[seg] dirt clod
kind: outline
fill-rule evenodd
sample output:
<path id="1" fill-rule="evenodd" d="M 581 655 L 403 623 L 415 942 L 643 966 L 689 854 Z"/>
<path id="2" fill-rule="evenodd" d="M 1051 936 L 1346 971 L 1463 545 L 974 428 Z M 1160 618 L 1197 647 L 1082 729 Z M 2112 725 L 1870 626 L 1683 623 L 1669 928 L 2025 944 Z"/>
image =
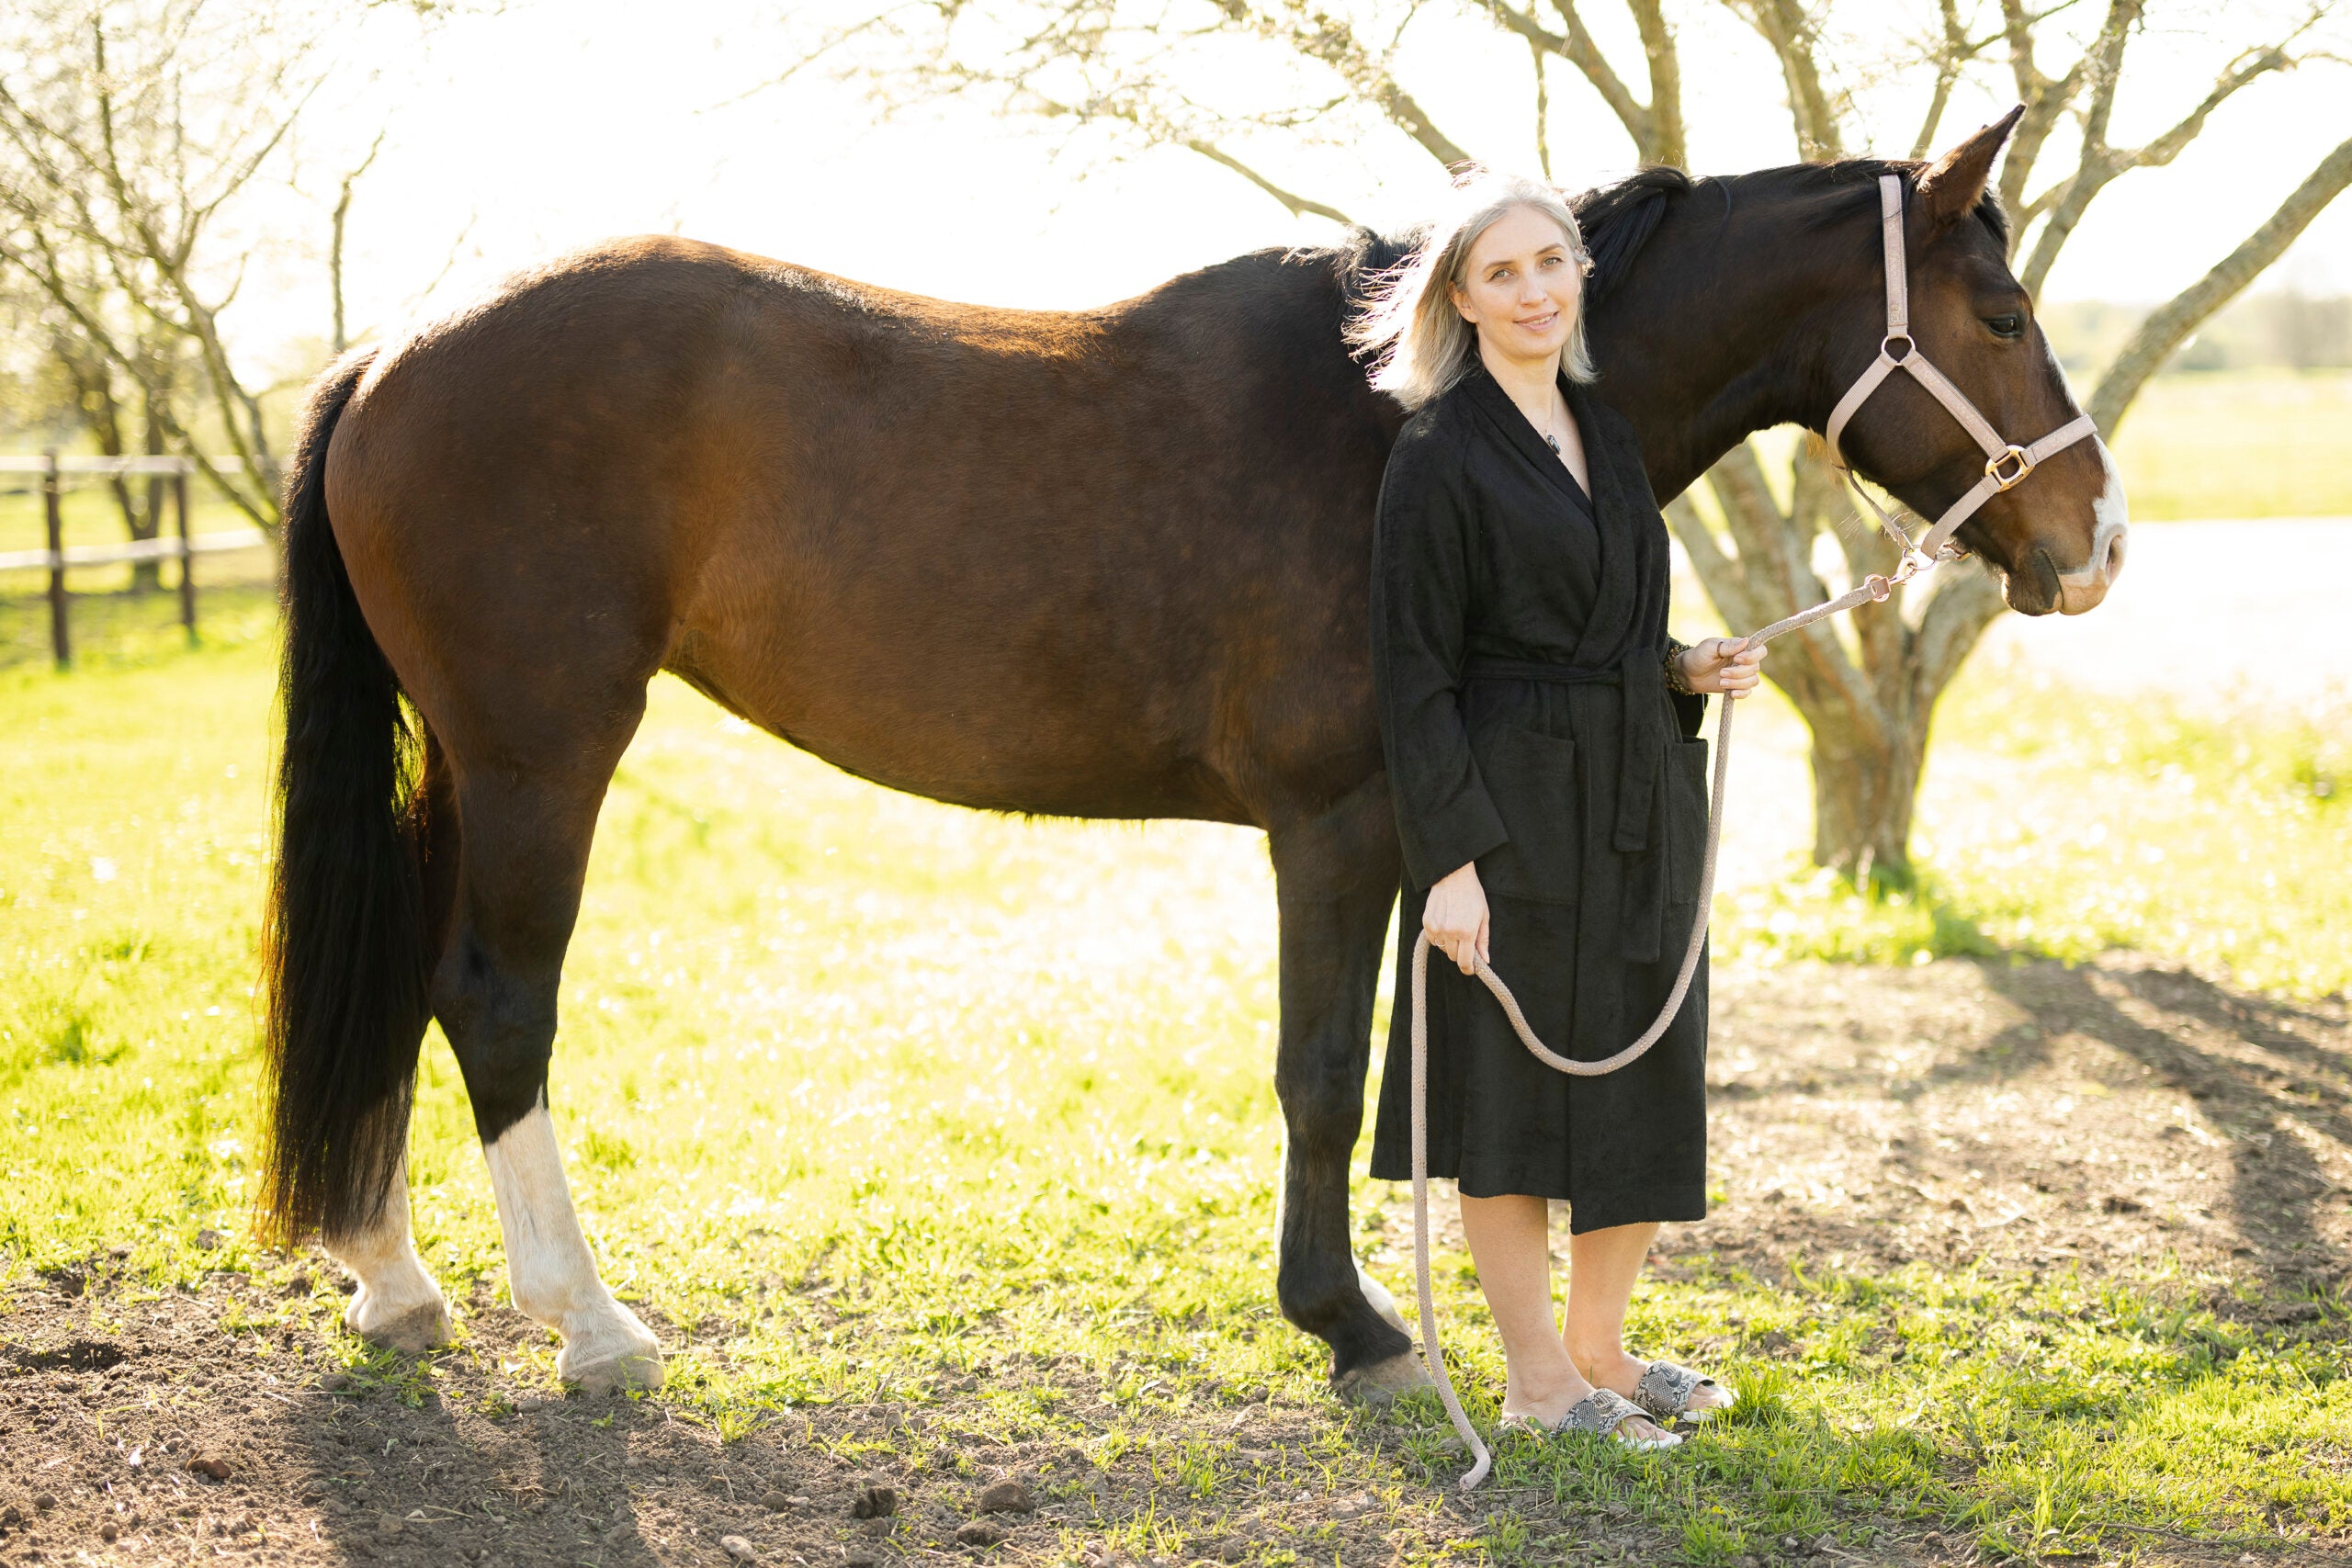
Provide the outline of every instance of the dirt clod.
<path id="1" fill-rule="evenodd" d="M 968 1546 L 983 1548 L 993 1546 L 1002 1541 L 1010 1533 L 1003 1526 L 990 1519 L 983 1517 L 970 1520 L 958 1527 L 955 1532 L 955 1538 L 959 1543 Z"/>
<path id="2" fill-rule="evenodd" d="M 216 1482 L 225 1482 L 232 1472 L 230 1463 L 216 1455 L 201 1454 L 191 1458 L 187 1461 L 186 1469 L 191 1473 L 202 1476 Z"/>
<path id="3" fill-rule="evenodd" d="M 76 1337 L 56 1347 L 40 1349 L 10 1349 L 7 1357 L 28 1371 L 103 1371 L 120 1364 L 130 1354 L 121 1347 L 106 1341 Z"/>
<path id="4" fill-rule="evenodd" d="M 221 1233 L 214 1229 L 205 1228 L 198 1231 L 195 1239 L 197 1247 L 205 1250 L 214 1250 L 220 1247 L 223 1239 Z"/>
<path id="5" fill-rule="evenodd" d="M 1029 1487 L 1018 1480 L 1004 1478 L 985 1488 L 978 1496 L 978 1505 L 982 1513 L 1012 1512 L 1027 1513 L 1035 1510 L 1035 1500 Z"/>
<path id="6" fill-rule="evenodd" d="M 721 1550 L 729 1556 L 739 1561 L 749 1562 L 755 1559 L 755 1551 L 750 1541 L 741 1535 L 728 1535 L 722 1537 L 719 1542 Z"/>
<path id="7" fill-rule="evenodd" d="M 113 1521 L 109 1520 L 101 1524 L 98 1533 L 102 1540 L 111 1543 L 117 1540 L 120 1533 L 120 1528 Z"/>
<path id="8" fill-rule="evenodd" d="M 851 1512 L 853 1517 L 862 1519 L 886 1517 L 898 1513 L 899 1496 L 893 1488 L 880 1485 L 870 1485 L 861 1491 L 852 1504 Z"/>
<path id="9" fill-rule="evenodd" d="M 779 1490 L 771 1490 L 761 1496 L 761 1506 L 772 1512 L 780 1513 L 788 1511 L 805 1500 L 793 1497 Z"/>
<path id="10" fill-rule="evenodd" d="M 43 1492 L 35 1495 L 32 1500 L 33 1507 L 40 1512 L 46 1512 L 56 1506 L 56 1499 L 50 1494 Z"/>

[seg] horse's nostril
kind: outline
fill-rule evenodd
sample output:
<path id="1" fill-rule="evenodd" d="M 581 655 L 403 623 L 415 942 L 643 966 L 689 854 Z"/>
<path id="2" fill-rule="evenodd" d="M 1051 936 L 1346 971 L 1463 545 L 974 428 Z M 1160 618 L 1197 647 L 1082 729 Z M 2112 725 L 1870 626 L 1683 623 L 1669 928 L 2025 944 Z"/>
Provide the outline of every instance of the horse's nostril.
<path id="1" fill-rule="evenodd" d="M 2120 576 L 2125 562 L 2127 536 L 2124 531 L 2120 529 L 2107 540 L 2104 558 L 2097 563 L 2100 582 L 2110 585 Z"/>
<path id="2" fill-rule="evenodd" d="M 2046 609 L 2057 607 L 2062 602 L 2064 590 L 2059 572 L 2046 548 L 2035 548 L 2028 561 L 2035 583 L 2041 593 L 2041 601 Z"/>

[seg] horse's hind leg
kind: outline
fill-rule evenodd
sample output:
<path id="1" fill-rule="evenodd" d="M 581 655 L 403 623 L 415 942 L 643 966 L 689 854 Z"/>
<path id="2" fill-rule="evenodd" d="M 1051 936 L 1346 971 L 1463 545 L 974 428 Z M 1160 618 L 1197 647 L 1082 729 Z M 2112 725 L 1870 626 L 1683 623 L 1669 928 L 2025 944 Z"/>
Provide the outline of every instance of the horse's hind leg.
<path id="1" fill-rule="evenodd" d="M 322 1248 L 355 1277 L 357 1288 L 345 1311 L 345 1325 L 369 1342 L 418 1355 L 447 1341 L 450 1327 L 447 1303 L 413 1247 L 405 1193 L 406 1167 L 404 1158 L 393 1174 L 391 1185 L 374 1224 L 361 1230 L 322 1236 Z"/>
<path id="2" fill-rule="evenodd" d="M 470 770 L 459 750 L 457 790 L 463 844 L 450 935 L 434 976 L 431 1001 L 463 1072 L 490 1168 L 507 1255 L 511 1293 L 517 1309 L 562 1336 L 558 1375 L 592 1389 L 658 1384 L 662 1364 L 654 1336 L 602 1282 L 574 1211 L 548 1107 L 547 1089 L 561 966 L 576 917 L 596 815 L 611 773 L 642 708 L 641 688 L 619 722 L 607 711 L 590 736 L 572 734 L 530 750 L 544 761 L 520 762 L 511 750 L 490 765 Z"/>
<path id="3" fill-rule="evenodd" d="M 322 1247 L 352 1274 L 357 1286 L 345 1314 L 345 1326 L 369 1342 L 418 1355 L 447 1341 L 451 1320 L 446 1299 L 414 1248 L 406 1196 L 406 1162 L 404 1156 L 394 1171 L 375 1222 L 363 1227 L 322 1235 Z M 458 829 L 447 755 L 428 730 L 424 738 L 424 767 L 421 782 L 422 833 L 427 952 L 437 953 L 446 940 L 458 855 Z"/>

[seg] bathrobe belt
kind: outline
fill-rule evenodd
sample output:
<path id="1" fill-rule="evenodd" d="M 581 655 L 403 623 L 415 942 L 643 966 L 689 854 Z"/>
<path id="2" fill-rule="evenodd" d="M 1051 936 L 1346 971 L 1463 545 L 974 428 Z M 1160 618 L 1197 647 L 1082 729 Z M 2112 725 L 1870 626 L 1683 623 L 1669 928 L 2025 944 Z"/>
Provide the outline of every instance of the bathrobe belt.
<path id="1" fill-rule="evenodd" d="M 1480 656 L 1464 660 L 1464 679 L 1521 680 L 1568 685 L 1613 685 L 1619 688 L 1619 727 L 1615 811 L 1608 842 L 1616 852 L 1634 856 L 1652 849 L 1654 809 L 1671 738 L 1672 712 L 1665 683 L 1662 649 L 1636 648 L 1609 666 L 1582 666 Z M 1609 867 L 1594 864 L 1588 850 L 1583 874 L 1589 937 L 1600 938 L 1605 930 L 1618 941 L 1580 942 L 1589 963 L 1613 945 L 1621 961 L 1648 963 L 1659 957 L 1668 897 L 1665 854 L 1648 854 L 1639 862 Z"/>
<path id="2" fill-rule="evenodd" d="M 1664 679 L 1663 650 L 1634 649 L 1627 651 L 1616 665 L 1577 666 L 1474 655 L 1464 661 L 1464 678 L 1516 679 L 1563 684 L 1607 684 L 1620 687 L 1619 775 L 1612 848 L 1633 853 L 1648 848 L 1652 801 L 1668 742 L 1670 712 Z"/>

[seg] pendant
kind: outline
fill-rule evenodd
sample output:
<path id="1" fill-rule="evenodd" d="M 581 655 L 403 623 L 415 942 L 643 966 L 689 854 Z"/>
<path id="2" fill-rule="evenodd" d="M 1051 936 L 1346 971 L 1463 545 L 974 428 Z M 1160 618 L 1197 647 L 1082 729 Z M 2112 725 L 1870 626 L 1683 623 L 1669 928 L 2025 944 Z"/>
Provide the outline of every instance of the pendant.
<path id="1" fill-rule="evenodd" d="M 1561 450 L 1559 440 L 1553 434 L 1545 433 L 1543 437 L 1547 444 L 1556 456 L 1560 454 Z"/>

